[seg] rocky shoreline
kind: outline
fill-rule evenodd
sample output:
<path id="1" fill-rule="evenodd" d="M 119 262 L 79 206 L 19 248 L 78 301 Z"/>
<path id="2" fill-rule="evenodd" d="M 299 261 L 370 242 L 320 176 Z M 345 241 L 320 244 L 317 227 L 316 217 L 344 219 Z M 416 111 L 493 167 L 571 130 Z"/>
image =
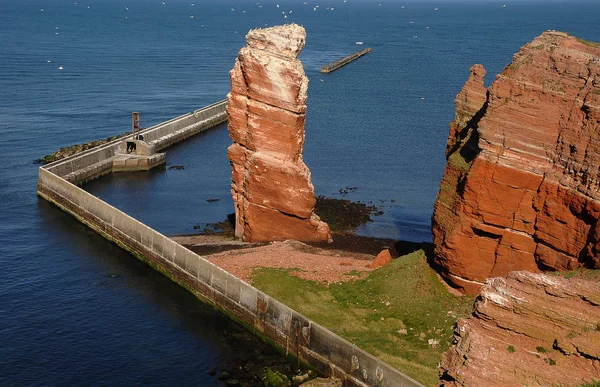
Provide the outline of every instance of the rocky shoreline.
<path id="1" fill-rule="evenodd" d="M 257 339 L 241 327 L 233 331 L 224 331 L 219 340 L 225 342 L 229 348 L 236 348 L 236 355 L 233 360 L 218 367 L 210 369 L 208 374 L 218 380 L 221 385 L 226 386 L 257 387 L 272 386 L 270 387 L 297 386 L 317 376 L 314 372 L 306 369 L 301 365 L 286 358 L 271 346 Z"/>
<path id="2" fill-rule="evenodd" d="M 105 139 L 96 140 L 61 148 L 57 151 L 47 155 L 39 159 L 36 159 L 32 162 L 35 164 L 48 164 L 55 161 L 62 159 L 98 146 L 103 145 L 107 143 L 130 134 L 131 133 L 127 132 L 122 134 L 105 138 Z"/>
<path id="3" fill-rule="evenodd" d="M 385 249 L 389 249 L 393 258 L 411 253 L 420 249 L 431 250 L 430 244 L 395 240 L 393 239 L 361 236 L 354 233 L 357 227 L 368 222 L 373 221 L 372 217 L 384 214 L 381 208 L 361 202 L 356 202 L 345 199 L 340 199 L 322 196 L 317 196 L 315 210 L 322 220 L 330 225 L 333 242 L 329 241 L 317 242 L 307 242 L 308 245 L 322 249 L 343 251 L 353 253 L 376 255 Z M 198 254 L 202 255 L 213 254 L 225 251 L 243 248 L 263 246 L 267 243 L 231 243 L 237 240 L 234 233 L 235 221 L 235 214 L 230 214 L 227 219 L 221 222 L 206 224 L 196 224 L 192 227 L 200 232 L 196 234 L 181 235 L 173 236 L 182 244 Z"/>

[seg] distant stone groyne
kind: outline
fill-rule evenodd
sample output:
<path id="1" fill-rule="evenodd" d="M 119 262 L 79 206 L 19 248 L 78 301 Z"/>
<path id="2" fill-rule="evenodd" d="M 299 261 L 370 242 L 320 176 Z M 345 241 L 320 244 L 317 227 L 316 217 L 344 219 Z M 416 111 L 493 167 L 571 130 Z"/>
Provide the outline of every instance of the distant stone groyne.
<path id="1" fill-rule="evenodd" d="M 112 160 L 126 140 L 120 139 L 40 167 L 37 190 L 39 196 L 49 201 L 73 216 L 83 223 L 189 291 L 243 325 L 258 336 L 277 347 L 287 356 L 295 356 L 324 375 L 333 375 L 343 380 L 345 386 L 423 386 L 419 383 L 332 332 L 189 250 L 178 243 L 75 185 L 113 171 Z M 144 137 L 144 141 L 156 150 L 160 150 L 225 120 L 225 100 L 221 102 L 171 120 L 140 132 Z"/>
<path id="2" fill-rule="evenodd" d="M 321 73 L 329 73 L 334 71 L 347 64 L 372 51 L 372 48 L 366 48 L 360 51 L 349 55 L 324 66 L 321 69 Z"/>

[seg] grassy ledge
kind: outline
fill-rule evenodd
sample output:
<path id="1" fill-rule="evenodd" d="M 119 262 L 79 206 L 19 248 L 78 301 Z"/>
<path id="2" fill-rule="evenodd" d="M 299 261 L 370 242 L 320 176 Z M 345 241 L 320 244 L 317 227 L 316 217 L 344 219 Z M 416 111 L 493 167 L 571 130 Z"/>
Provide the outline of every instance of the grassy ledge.
<path id="1" fill-rule="evenodd" d="M 577 38 L 577 41 L 585 45 L 596 48 L 600 48 L 600 43 L 593 42 L 582 39 Z"/>
<path id="2" fill-rule="evenodd" d="M 438 379 L 437 367 L 442 355 L 451 345 L 454 324 L 459 317 L 465 317 L 471 313 L 474 297 L 456 296 L 449 293 L 428 264 L 424 251 L 420 250 L 396 259 L 391 263 L 370 273 L 367 278 L 350 282 L 327 285 L 301 279 L 290 274 L 290 270 L 270 269 L 264 268 L 255 270 L 253 277 L 254 286 L 291 307 L 427 386 L 435 386 Z"/>

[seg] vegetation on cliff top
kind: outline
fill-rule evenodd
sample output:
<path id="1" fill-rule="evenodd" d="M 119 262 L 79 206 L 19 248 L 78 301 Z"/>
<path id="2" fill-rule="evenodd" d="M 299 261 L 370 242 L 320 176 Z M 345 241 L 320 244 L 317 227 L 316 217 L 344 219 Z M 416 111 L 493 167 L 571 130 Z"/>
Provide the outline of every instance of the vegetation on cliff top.
<path id="1" fill-rule="evenodd" d="M 567 279 L 574 278 L 578 278 L 586 280 L 595 280 L 600 281 L 600 270 L 594 269 L 580 268 L 575 270 L 567 271 L 559 271 L 547 272 L 544 274 L 554 275 L 566 278 Z"/>
<path id="2" fill-rule="evenodd" d="M 253 276 L 253 285 L 348 340 L 394 367 L 426 385 L 436 385 L 438 378 L 437 366 L 443 353 L 448 349 L 452 341 L 454 325 L 458 317 L 466 317 L 471 313 L 474 298 L 465 296 L 461 297 L 452 295 L 440 281 L 428 264 L 423 250 L 395 259 L 389 264 L 370 273 L 365 279 L 328 285 L 309 281 L 290 275 L 288 270 L 268 269 L 257 269 Z"/>
<path id="3" fill-rule="evenodd" d="M 583 39 L 577 38 L 577 41 L 585 45 L 590 46 L 596 48 L 600 48 L 600 43 L 588 41 Z"/>

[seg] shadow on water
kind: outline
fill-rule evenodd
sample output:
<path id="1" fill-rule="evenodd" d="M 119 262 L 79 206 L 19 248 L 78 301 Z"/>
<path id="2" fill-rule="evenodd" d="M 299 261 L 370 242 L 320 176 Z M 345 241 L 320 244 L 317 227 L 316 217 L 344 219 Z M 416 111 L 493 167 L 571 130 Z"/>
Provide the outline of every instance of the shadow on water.
<path id="1" fill-rule="evenodd" d="M 122 292 L 133 293 L 133 297 L 143 297 L 150 306 L 155 308 L 163 318 L 174 321 L 197 341 L 197 347 L 210 353 L 214 360 L 207 374 L 208 378 L 215 383 L 223 371 L 227 371 L 231 378 L 258 386 L 263 367 L 267 366 L 289 375 L 296 367 L 287 361 L 273 348 L 266 344 L 208 304 L 201 301 L 187 291 L 95 232 L 55 206 L 40 198 L 38 198 L 38 208 L 41 219 L 53 232 L 68 235 L 71 247 L 79 252 L 78 259 L 87 261 L 100 272 L 94 277 L 97 282 L 92 286 L 103 293 Z M 140 330 L 145 322 L 140 321 Z"/>

